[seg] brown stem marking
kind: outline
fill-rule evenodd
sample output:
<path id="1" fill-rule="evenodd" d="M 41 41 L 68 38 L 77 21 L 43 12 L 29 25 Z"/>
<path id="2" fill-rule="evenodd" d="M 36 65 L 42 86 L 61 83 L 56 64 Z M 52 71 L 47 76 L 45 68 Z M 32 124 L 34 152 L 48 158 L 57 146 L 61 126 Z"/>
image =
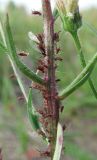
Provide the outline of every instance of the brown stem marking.
<path id="1" fill-rule="evenodd" d="M 51 140 L 51 160 L 52 158 L 54 153 L 56 140 L 57 126 L 59 119 L 59 106 L 60 104 L 57 98 L 56 80 L 55 75 L 55 63 L 54 46 L 55 48 L 54 39 L 54 20 L 52 14 L 50 2 L 50 0 L 42 0 L 43 20 L 44 18 L 44 41 L 45 45 L 46 59 L 48 67 L 47 73 L 45 73 L 45 75 L 47 78 L 48 79 L 47 88 L 48 95 L 49 95 L 47 100 L 48 106 L 48 114 L 53 116 L 49 117 L 49 128 Z"/>
<path id="2" fill-rule="evenodd" d="M 1 154 L 2 151 L 0 147 L 0 160 L 2 160 L 2 152 Z"/>

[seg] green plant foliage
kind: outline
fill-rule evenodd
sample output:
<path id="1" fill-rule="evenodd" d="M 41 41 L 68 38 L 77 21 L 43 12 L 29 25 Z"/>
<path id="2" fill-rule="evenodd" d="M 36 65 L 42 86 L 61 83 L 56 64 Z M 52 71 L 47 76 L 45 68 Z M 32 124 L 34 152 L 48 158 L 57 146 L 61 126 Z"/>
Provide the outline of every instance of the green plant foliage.
<path id="1" fill-rule="evenodd" d="M 97 52 L 93 58 L 89 63 L 84 69 L 78 76 L 70 85 L 71 86 L 69 86 L 61 93 L 60 94 L 60 99 L 63 99 L 67 97 L 65 96 L 67 96 L 73 92 L 75 90 L 79 88 L 77 87 L 80 87 L 89 77 L 89 76 L 93 69 L 97 61 Z"/>
<path id="2" fill-rule="evenodd" d="M 11 65 L 17 78 L 17 80 L 20 87 L 20 88 L 25 98 L 25 100 L 27 101 L 27 96 L 26 95 L 25 89 L 24 89 L 23 83 L 16 69 L 15 64 L 14 64 L 10 55 L 8 55 L 9 61 L 10 61 Z M 0 33 L 1 33 L 1 36 L 4 44 L 4 47 L 7 50 L 6 47 L 7 47 L 6 40 L 5 40 L 5 34 L 4 34 L 2 23 L 0 22 Z M 5 60 L 2 60 L 5 61 Z M 7 51 L 8 52 L 8 51 Z M 8 53 L 7 53 L 8 54 Z"/>
<path id="3" fill-rule="evenodd" d="M 9 49 L 9 53 L 11 50 L 11 54 L 13 55 L 11 55 L 18 68 L 21 69 L 19 70 L 23 72 L 21 73 L 23 73 L 33 81 L 37 82 L 38 83 L 43 85 L 44 83 L 44 81 L 32 71 L 23 63 L 19 60 L 16 50 L 13 39 L 10 27 L 9 22 L 8 16 L 7 15 L 6 22 L 6 31 L 8 43 L 8 47 L 11 47 Z"/>
<path id="4" fill-rule="evenodd" d="M 2 45 L 4 44 L 0 43 L 0 53 L 3 53 L 7 51 L 7 49 Z"/>
<path id="5" fill-rule="evenodd" d="M 33 108 L 32 99 L 32 89 L 30 89 L 29 94 L 28 102 L 27 107 L 28 114 L 30 122 L 32 126 L 33 130 L 38 131 L 36 130 L 40 130 L 39 117 L 35 110 L 34 106 Z"/>
<path id="6" fill-rule="evenodd" d="M 30 53 L 29 56 L 32 62 L 28 61 L 28 63 L 29 63 L 35 68 L 37 64 L 36 65 L 36 60 L 37 60 L 39 56 L 35 50 L 34 48 L 33 50 L 32 42 L 29 46 L 29 41 L 27 35 L 29 31 L 36 33 L 36 31 L 40 32 L 42 31 L 42 27 L 41 18 L 39 17 L 30 16 L 23 7 L 18 7 L 14 5 L 9 6 L 7 7 L 10 17 L 10 25 L 11 23 L 12 32 L 14 36 L 14 41 L 16 45 L 16 50 L 21 50 L 19 49 L 25 50 Z M 64 62 L 61 64 L 59 64 L 57 75 L 61 80 L 59 83 L 59 86 L 62 90 L 64 87 L 68 90 L 69 89 L 65 86 L 70 86 L 67 84 L 71 84 L 72 78 L 73 80 L 80 71 L 79 59 L 76 55 L 76 51 L 74 47 L 74 44 L 72 43 L 70 35 L 66 34 L 62 34 L 64 33 L 63 28 L 59 29 L 60 27 L 60 22 L 59 18 L 56 22 L 56 26 L 55 27 L 57 31 L 61 30 L 60 37 L 60 45 L 62 48 L 61 54 L 63 58 Z M 83 118 L 91 117 L 91 118 L 96 120 L 96 110 L 94 110 L 94 104 L 96 107 L 96 101 L 93 96 L 91 91 L 87 84 L 85 83 L 86 84 L 68 98 L 65 102 L 63 100 L 63 104 L 65 104 L 64 111 L 64 112 L 61 118 L 65 116 L 65 117 L 70 119 L 72 122 L 72 117 L 74 117 L 75 115 L 72 116 L 72 112 L 76 111 L 89 106 L 91 107 L 91 112 L 87 113 L 85 111 L 81 117 L 80 115 L 80 118 L 85 117 Z M 79 31 L 80 39 L 81 43 L 84 54 L 85 59 L 89 60 L 97 50 L 97 30 L 96 32 L 97 24 L 96 18 L 97 16 L 97 10 L 93 9 L 91 9 L 83 12 L 84 20 L 83 24 L 84 24 L 83 28 Z M 17 104 L 17 100 L 15 98 L 15 102 L 14 100 L 13 87 L 15 91 L 17 87 L 16 83 L 12 84 L 12 80 L 9 79 L 9 75 L 10 71 L 11 71 L 10 66 L 5 59 L 4 53 L 8 51 L 6 49 L 1 39 L 0 40 L 1 44 L 0 45 L 0 61 L 3 63 L 0 63 L 0 75 L 1 73 L 0 80 L 0 107 L 5 106 L 5 101 L 7 107 L 10 103 L 10 99 L 12 101 L 13 99 L 15 106 L 14 105 L 16 112 L 20 106 Z M 90 156 L 93 154 L 87 152 L 89 151 L 85 151 L 85 148 L 80 147 L 77 145 L 72 141 L 65 143 L 66 148 L 65 150 L 66 154 L 71 156 L 74 160 L 96 160 L 95 156 Z M 26 150 L 28 146 L 27 145 L 28 138 L 25 132 L 27 132 L 26 129 L 22 129 L 23 122 L 21 122 L 19 129 L 16 129 L 14 133 L 16 133 L 19 138 L 20 143 L 23 144 L 20 146 L 25 148 L 23 149 Z M 14 64 L 16 64 L 11 55 L 8 56 L 10 60 L 16 74 L 21 87 L 24 94 L 25 96 L 25 90 L 19 74 L 17 73 L 17 69 Z M 96 73 L 97 75 L 97 66 L 95 66 L 92 75 L 91 79 L 92 78 L 94 86 L 96 86 L 97 82 Z M 5 127 L 5 131 L 6 130 L 11 127 L 5 125 L 2 119 L 2 122 L 0 119 L 0 130 Z M 23 108 L 23 111 L 21 108 L 20 115 L 22 114 L 25 117 L 26 108 Z M 78 134 L 71 132 L 69 136 L 69 139 L 72 135 L 74 135 L 75 139 L 77 135 Z M 82 80 L 86 80 L 90 75 L 87 74 Z M 75 87 L 80 84 L 81 84 L 79 80 L 79 83 L 74 83 L 76 84 L 71 87 Z M 96 126 L 94 126 L 94 131 L 96 134 Z M 9 111 L 5 109 L 4 114 Z M 26 94 L 26 101 L 28 101 L 28 98 Z M 35 100 L 35 96 L 33 94 L 33 100 Z M 57 11 L 54 15 L 58 16 Z M 18 127 L 14 125 L 14 128 L 18 128 Z M 3 17 L 3 14 L 1 13 L 1 17 Z M 11 115 L 7 118 L 10 119 Z M 6 63 L 6 69 L 5 67 L 5 62 Z M 17 122 L 18 117 L 15 121 Z M 86 133 L 83 133 L 83 137 L 84 135 Z M 91 129 L 92 131 L 92 128 L 90 124 Z M 9 90 L 11 90 L 10 94 Z M 65 92 L 67 93 L 66 89 Z M 24 26 L 22 27 L 19 26 Z M 14 116 L 15 118 L 15 113 Z M 30 123 L 33 124 L 32 122 Z M 22 136 L 23 133 L 23 138 Z"/>

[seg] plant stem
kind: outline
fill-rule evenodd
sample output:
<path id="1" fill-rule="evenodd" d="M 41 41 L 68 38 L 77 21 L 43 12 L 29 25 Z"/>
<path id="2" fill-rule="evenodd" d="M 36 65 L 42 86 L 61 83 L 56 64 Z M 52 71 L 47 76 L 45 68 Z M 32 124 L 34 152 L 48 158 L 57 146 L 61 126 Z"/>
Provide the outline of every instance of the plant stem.
<path id="1" fill-rule="evenodd" d="M 45 45 L 46 59 L 48 66 L 47 74 L 46 72 L 45 75 L 47 77 L 48 81 L 47 86 L 48 98 L 47 103 L 48 101 L 48 114 L 52 115 L 49 119 L 49 125 L 50 123 L 49 129 L 51 140 L 50 138 L 51 152 L 51 159 L 53 159 L 53 155 L 54 153 L 56 140 L 57 126 L 59 119 L 59 100 L 57 98 L 56 82 L 55 73 L 55 63 L 54 52 L 54 21 L 51 9 L 50 0 L 42 0 L 43 17 L 44 21 L 44 41 Z"/>
<path id="2" fill-rule="evenodd" d="M 72 33 L 73 38 L 75 42 L 79 55 L 81 62 L 82 67 L 84 68 L 86 66 L 86 62 L 84 56 L 80 42 L 77 32 L 76 33 Z M 91 88 L 94 94 L 96 99 L 97 99 L 97 93 L 94 86 L 92 81 L 90 77 L 88 80 L 88 81 Z"/>

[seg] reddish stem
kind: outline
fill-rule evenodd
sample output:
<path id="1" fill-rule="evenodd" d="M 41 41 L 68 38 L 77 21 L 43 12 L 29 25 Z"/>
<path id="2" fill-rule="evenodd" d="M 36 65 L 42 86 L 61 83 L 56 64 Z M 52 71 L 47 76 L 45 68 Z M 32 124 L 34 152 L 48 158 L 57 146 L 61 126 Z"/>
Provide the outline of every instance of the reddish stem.
<path id="1" fill-rule="evenodd" d="M 48 112 L 49 115 L 53 115 L 50 117 L 49 118 L 49 128 L 51 140 L 51 154 L 53 158 L 54 149 L 55 149 L 56 136 L 57 130 L 57 126 L 59 119 L 59 102 L 57 98 L 57 92 L 55 72 L 55 56 L 54 49 L 55 45 L 54 38 L 54 21 L 51 8 L 50 1 L 51 0 L 42 0 L 43 15 L 44 23 L 44 36 L 45 50 L 46 56 L 45 60 L 48 66 L 48 69 L 46 73 L 45 74 L 48 83 L 47 84 L 47 92 L 48 96 L 47 100 Z"/>

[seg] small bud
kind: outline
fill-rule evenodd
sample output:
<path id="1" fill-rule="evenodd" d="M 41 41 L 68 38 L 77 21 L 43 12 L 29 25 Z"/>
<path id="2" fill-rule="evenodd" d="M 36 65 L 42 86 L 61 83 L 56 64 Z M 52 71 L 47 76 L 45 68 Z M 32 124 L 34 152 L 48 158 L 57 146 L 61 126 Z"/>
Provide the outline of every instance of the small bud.
<path id="1" fill-rule="evenodd" d="M 36 43 L 39 43 L 39 41 L 36 35 L 35 35 L 31 32 L 29 32 L 28 35 L 29 39 Z"/>
<path id="2" fill-rule="evenodd" d="M 12 74 L 8 77 L 12 79 L 16 78 L 15 74 Z"/>
<path id="3" fill-rule="evenodd" d="M 57 42 L 59 42 L 59 33 L 54 33 L 54 40 Z"/>
<path id="4" fill-rule="evenodd" d="M 61 61 L 64 60 L 60 57 L 56 57 L 55 60 L 57 61 Z"/>
<path id="5" fill-rule="evenodd" d="M 56 79 L 56 82 L 60 82 L 61 80 L 60 79 Z"/>
<path id="6" fill-rule="evenodd" d="M 57 9 L 62 20 L 63 24 L 65 30 L 71 33 L 74 32 L 75 32 L 80 28 L 82 24 L 81 17 L 79 13 L 78 0 L 57 0 L 56 3 Z"/>
<path id="7" fill-rule="evenodd" d="M 41 12 L 37 11 L 32 11 L 33 16 L 34 15 L 37 15 L 41 16 L 42 15 Z"/>
<path id="8" fill-rule="evenodd" d="M 65 123 L 63 126 L 63 131 L 65 131 L 66 127 Z"/>
<path id="9" fill-rule="evenodd" d="M 57 8 L 60 13 L 60 11 L 64 14 L 66 15 L 64 16 L 71 16 L 69 17 L 73 18 L 75 13 L 77 12 L 78 8 L 78 0 L 57 0 L 56 5 L 57 3 Z"/>
<path id="10" fill-rule="evenodd" d="M 40 43 L 39 42 L 38 48 L 42 55 L 45 56 L 46 56 L 45 51 L 44 45 Z"/>
<path id="11" fill-rule="evenodd" d="M 20 101 L 25 99 L 24 96 L 20 96 L 22 97 L 18 97 L 19 102 Z"/>
<path id="12" fill-rule="evenodd" d="M 63 112 L 64 108 L 64 106 L 61 106 L 61 114 Z"/>
<path id="13" fill-rule="evenodd" d="M 61 50 L 62 49 L 58 48 L 56 50 L 56 54 L 58 54 Z"/>
<path id="14" fill-rule="evenodd" d="M 18 53 L 18 55 L 24 57 L 29 55 L 29 53 L 22 51 Z"/>
<path id="15" fill-rule="evenodd" d="M 37 69 L 43 73 L 44 73 L 44 67 L 40 65 L 40 66 L 37 67 Z"/>

